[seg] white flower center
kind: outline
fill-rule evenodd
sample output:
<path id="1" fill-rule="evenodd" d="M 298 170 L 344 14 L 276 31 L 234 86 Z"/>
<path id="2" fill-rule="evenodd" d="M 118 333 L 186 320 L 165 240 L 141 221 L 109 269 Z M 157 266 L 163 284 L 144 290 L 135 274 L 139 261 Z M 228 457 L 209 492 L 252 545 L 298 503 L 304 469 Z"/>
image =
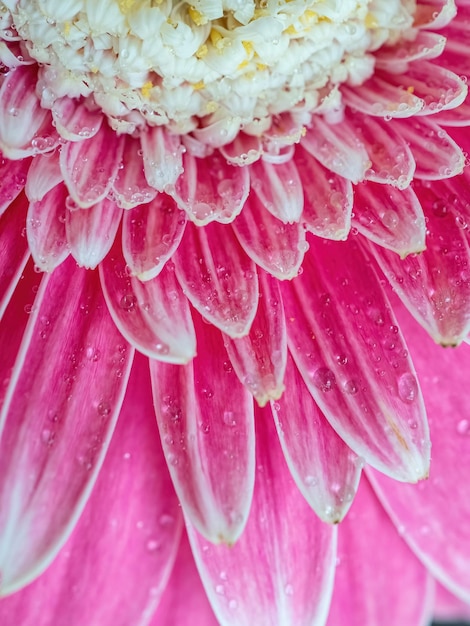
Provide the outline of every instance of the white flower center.
<path id="1" fill-rule="evenodd" d="M 26 42 L 28 52 L 41 66 L 38 90 L 43 106 L 51 109 L 56 99 L 64 96 L 88 98 L 91 107 L 100 106 L 118 132 L 137 132 L 143 124 L 165 125 L 178 134 L 221 122 L 229 138 L 231 126 L 258 135 L 270 127 L 272 116 L 286 111 L 313 112 L 328 93 L 331 109 L 341 107 L 339 87 L 340 83 L 360 84 L 373 73 L 374 57 L 370 53 L 386 42 L 392 42 L 412 25 L 415 0 L 215 0 L 174 1 L 170 0 L 10 0 L 1 4 L 4 28 Z"/>

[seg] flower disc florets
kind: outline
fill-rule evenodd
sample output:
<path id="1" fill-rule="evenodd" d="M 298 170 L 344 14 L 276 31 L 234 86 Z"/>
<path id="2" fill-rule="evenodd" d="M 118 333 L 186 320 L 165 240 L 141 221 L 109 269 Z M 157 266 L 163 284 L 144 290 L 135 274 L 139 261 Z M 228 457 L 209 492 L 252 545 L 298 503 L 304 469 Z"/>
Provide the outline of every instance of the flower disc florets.
<path id="1" fill-rule="evenodd" d="M 337 88 L 341 83 L 360 84 L 372 75 L 375 59 L 370 53 L 385 43 L 394 41 L 412 26 L 415 3 L 379 0 L 265 0 L 245 1 L 231 0 L 180 2 L 169 0 L 104 0 L 96 3 L 83 0 L 21 0 L 15 3 L 3 3 L 4 36 L 21 39 L 25 54 L 42 65 L 38 89 L 42 106 L 53 109 L 55 100 L 64 96 L 86 98 L 90 108 L 102 108 L 118 132 L 136 133 L 143 125 L 164 126 L 181 135 L 199 129 L 204 143 L 215 146 L 229 143 L 241 128 L 248 134 L 261 135 L 271 124 L 272 116 L 287 111 L 307 115 L 320 108 L 323 113 L 341 114 L 341 98 Z"/>

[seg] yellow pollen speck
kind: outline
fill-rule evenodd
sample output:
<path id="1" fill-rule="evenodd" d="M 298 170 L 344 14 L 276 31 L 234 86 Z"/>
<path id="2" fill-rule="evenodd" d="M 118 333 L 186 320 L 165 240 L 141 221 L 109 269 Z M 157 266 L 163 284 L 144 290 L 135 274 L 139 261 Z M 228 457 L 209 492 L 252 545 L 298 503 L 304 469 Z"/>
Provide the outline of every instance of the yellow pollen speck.
<path id="1" fill-rule="evenodd" d="M 204 80 L 203 82 L 202 80 L 196 83 L 192 84 L 193 89 L 198 90 L 200 90 L 204 88 L 205 86 Z"/>
<path id="2" fill-rule="evenodd" d="M 203 58 L 207 55 L 208 51 L 208 48 L 206 44 L 203 44 L 197 51 L 195 55 L 198 59 L 202 59 Z"/>
<path id="3" fill-rule="evenodd" d="M 261 63 L 257 63 L 256 66 L 257 69 L 262 71 L 267 69 L 267 64 Z"/>
<path id="4" fill-rule="evenodd" d="M 411 85 L 407 87 L 407 92 L 411 94 L 413 94 L 415 90 L 414 86 Z"/>
<path id="5" fill-rule="evenodd" d="M 119 0 L 118 3 L 119 8 L 122 13 L 125 14 L 129 13 L 134 7 L 136 3 L 136 0 Z"/>
<path id="6" fill-rule="evenodd" d="M 242 44 L 248 56 L 249 54 L 249 56 L 253 53 L 254 47 L 253 49 L 253 44 L 249 41 L 244 41 L 243 39 Z"/>
<path id="7" fill-rule="evenodd" d="M 222 49 L 223 45 L 222 41 L 223 37 L 220 32 L 213 28 L 212 28 L 210 32 L 210 39 L 214 47 L 218 49 Z"/>
<path id="8" fill-rule="evenodd" d="M 301 130 L 301 136 L 304 137 L 306 135 L 307 131 L 306 127 L 304 125 Z"/>
<path id="9" fill-rule="evenodd" d="M 206 17 L 201 13 L 193 6 L 188 7 L 188 13 L 193 22 L 198 26 L 205 25 L 208 21 Z"/>
<path id="10" fill-rule="evenodd" d="M 318 22 L 318 14 L 314 11 L 308 9 L 304 13 L 300 18 L 301 23 L 306 26 L 310 26 L 314 23 Z"/>
<path id="11" fill-rule="evenodd" d="M 365 20 L 365 24 L 366 28 L 370 29 L 374 29 L 378 27 L 378 22 L 375 16 L 371 13 L 367 13 Z"/>
<path id="12" fill-rule="evenodd" d="M 295 35 L 299 33 L 293 25 L 290 25 L 284 32 L 289 35 Z"/>
<path id="13" fill-rule="evenodd" d="M 205 109 L 208 114 L 210 113 L 214 113 L 219 107 L 219 105 L 214 101 L 208 101 L 206 104 Z"/>
<path id="14" fill-rule="evenodd" d="M 153 87 L 153 85 L 151 81 L 147 81 L 142 87 L 141 90 L 142 96 L 146 99 L 148 99 L 150 96 L 151 91 Z"/>

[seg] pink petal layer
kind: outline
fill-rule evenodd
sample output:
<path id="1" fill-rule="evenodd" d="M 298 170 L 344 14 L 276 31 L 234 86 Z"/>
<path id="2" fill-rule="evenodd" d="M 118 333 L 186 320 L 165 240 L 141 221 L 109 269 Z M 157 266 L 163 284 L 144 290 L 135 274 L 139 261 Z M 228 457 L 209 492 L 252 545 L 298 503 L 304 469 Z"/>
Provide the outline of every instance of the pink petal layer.
<path id="1" fill-rule="evenodd" d="M 34 202 L 42 200 L 47 193 L 64 181 L 60 169 L 59 156 L 56 152 L 52 155 L 37 155 L 32 160 L 28 171 L 25 192 L 30 202 Z"/>
<path id="2" fill-rule="evenodd" d="M 4 157 L 0 151 L 0 217 L 8 207 L 18 196 L 25 186 L 26 181 L 31 162 L 28 158 L 12 161 Z"/>
<path id="3" fill-rule="evenodd" d="M 15 201 L 6 213 L 0 216 L 0 319 L 1 319 L 25 267 L 30 255 L 27 240 L 24 233 L 26 215 L 27 203 L 26 199 L 23 194 L 19 199 Z"/>
<path id="4" fill-rule="evenodd" d="M 202 586 L 200 578 L 196 569 L 186 533 L 183 534 L 173 570 L 157 611 L 150 622 L 150 626 L 195 626 L 195 618 L 197 615 L 197 626 L 219 626 Z"/>
<path id="5" fill-rule="evenodd" d="M 219 331 L 205 323 L 199 318 L 196 325 L 200 354 L 187 366 L 173 366 L 150 361 L 155 408 L 165 455 L 176 490 L 186 515 L 201 533 L 211 541 L 232 544 L 240 535 L 245 525 L 250 507 L 253 489 L 255 465 L 253 400 L 248 391 L 241 385 L 231 367 Z"/>
<path id="6" fill-rule="evenodd" d="M 63 97 L 54 101 L 52 112 L 52 116 L 57 129 L 62 137 L 69 141 L 82 141 L 95 135 L 99 130 L 104 118 L 100 110 L 90 110 L 84 103 L 68 97 Z"/>
<path id="7" fill-rule="evenodd" d="M 182 158 L 183 148 L 181 145 L 179 137 L 168 132 L 165 128 L 160 126 L 156 127 L 149 127 L 146 132 L 142 133 L 140 138 L 143 156 L 143 163 L 145 176 L 149 185 L 161 192 L 168 186 L 173 186 L 183 170 L 182 165 Z"/>
<path id="8" fill-rule="evenodd" d="M 42 271 L 51 272 L 63 262 L 69 254 L 66 233 L 65 221 L 67 198 L 67 190 L 64 184 L 59 184 L 46 194 L 43 199 L 29 204 L 26 225 L 27 238 L 30 251 L 36 264 Z"/>
<path id="9" fill-rule="evenodd" d="M 434 584 L 432 579 L 397 532 L 376 497 L 367 480 L 363 478 L 354 503 L 349 514 L 339 529 L 337 563 L 333 599 L 326 626 L 375 626 L 382 624 L 389 626 L 427 626 L 431 615 Z"/>
<path id="10" fill-rule="evenodd" d="M 317 115 L 312 120 L 312 124 L 300 144 L 327 169 L 355 183 L 364 179 L 366 171 L 370 168 L 370 161 L 365 147 L 361 139 L 357 137 L 347 120 L 334 124 L 330 124 Z"/>
<path id="11" fill-rule="evenodd" d="M 67 241 L 73 256 L 79 265 L 89 269 L 95 269 L 104 258 L 112 247 L 121 220 L 122 212 L 111 199 L 106 198 L 87 209 L 67 210 L 65 222 Z"/>
<path id="12" fill-rule="evenodd" d="M 255 315 L 258 304 L 258 281 L 255 264 L 243 251 L 230 229 L 217 223 L 212 223 L 201 229 L 191 224 L 187 225 L 181 244 L 173 258 L 176 268 L 176 274 L 185 294 L 194 306 L 207 320 L 232 337 L 238 337 L 247 334 Z"/>
<path id="13" fill-rule="evenodd" d="M 203 159 L 196 158 L 189 153 L 185 154 L 183 162 L 184 172 L 178 179 L 172 193 L 179 207 L 185 210 L 189 219 L 199 226 L 205 225 L 212 221 L 227 223 L 232 222 L 241 211 L 250 190 L 249 168 L 245 167 L 239 167 L 229 164 L 217 151 Z"/>
<path id="14" fill-rule="evenodd" d="M 141 145 L 140 140 L 127 134 L 124 137 L 122 160 L 112 186 L 112 193 L 116 200 L 116 203 L 122 208 L 129 209 L 149 202 L 153 200 L 157 194 L 156 189 L 150 186 L 145 176 Z"/>
<path id="15" fill-rule="evenodd" d="M 323 524 L 309 508 L 291 478 L 282 455 L 270 414 L 267 410 L 259 409 L 256 417 L 257 433 L 257 470 L 255 494 L 247 526 L 236 546 L 212 546 L 189 525 L 188 532 L 196 563 L 208 596 L 219 622 L 225 626 L 245 626 L 250 623 L 259 626 L 271 626 L 275 624 L 294 624 L 298 626 L 319 626 L 325 623 L 333 582 L 336 536 L 333 527 Z"/>
<path id="16" fill-rule="evenodd" d="M 398 132 L 409 145 L 416 162 L 415 178 L 426 180 L 439 180 L 452 177 L 463 172 L 465 161 L 464 154 L 456 142 L 442 129 L 434 122 L 427 118 L 414 118 L 410 120 L 396 122 Z"/>
<path id="17" fill-rule="evenodd" d="M 286 390 L 278 401 L 271 404 L 282 448 L 291 472 L 298 487 L 310 505 L 322 520 L 329 523 L 338 523 L 343 519 L 352 503 L 360 478 L 363 461 L 357 457 L 332 428 L 309 393 L 291 357 L 289 356 L 285 379 Z"/>
<path id="18" fill-rule="evenodd" d="M 377 275 L 353 238 L 345 242 L 338 243 L 311 237 L 302 275 L 290 283 L 281 284 L 286 313 L 289 348 L 310 392 L 335 430 L 356 453 L 377 468 L 399 480 L 416 481 L 426 476 L 428 471 L 430 446 L 426 418 L 414 369 L 390 306 Z"/>
<path id="19" fill-rule="evenodd" d="M 171 363 L 186 363 L 195 355 L 196 343 L 195 333 L 188 302 L 177 282 L 173 268 L 166 268 L 155 278 L 144 283 L 130 274 L 124 260 L 118 240 L 116 241 L 112 251 L 100 265 L 99 270 L 104 295 L 111 314 L 117 326 L 126 339 L 140 351 L 150 357 Z"/>
<path id="20" fill-rule="evenodd" d="M 251 187 L 259 200 L 258 204 L 262 206 L 276 218 L 285 224 L 298 222 L 303 211 L 303 197 L 302 184 L 294 161 L 289 159 L 286 163 L 277 164 L 261 160 L 253 164 L 250 169 Z"/>
<path id="21" fill-rule="evenodd" d="M 410 346 L 426 399 L 433 445 L 431 472 L 429 480 L 416 486 L 401 485 L 399 489 L 393 482 L 375 473 L 371 474 L 375 490 L 402 536 L 435 577 L 455 594 L 470 603 L 470 526 L 464 522 L 470 515 L 470 501 L 468 497 L 468 477 L 470 470 L 470 422 L 468 418 L 468 405 L 465 400 L 468 387 L 468 373 L 470 366 L 470 350 L 465 346 L 457 351 L 438 348 L 405 313 L 401 322 L 413 339 Z"/>
<path id="22" fill-rule="evenodd" d="M 348 117 L 351 121 L 356 135 L 365 144 L 371 163 L 366 173 L 366 179 L 377 183 L 391 185 L 400 189 L 405 189 L 411 183 L 415 170 L 415 161 L 408 145 L 405 141 L 389 122 L 356 112 L 348 112 Z"/>
<path id="23" fill-rule="evenodd" d="M 259 278 L 260 295 L 258 310 L 248 335 L 242 338 L 232 339 L 226 336 L 224 341 L 231 362 L 240 380 L 250 391 L 260 406 L 264 406 L 270 399 L 279 399 L 284 389 L 284 377 L 287 355 L 287 342 L 285 318 L 280 290 L 277 281 L 265 273 L 260 271 Z"/>
<path id="24" fill-rule="evenodd" d="M 421 252 L 425 249 L 426 223 L 422 207 L 413 189 L 400 190 L 392 187 L 369 182 L 357 186 L 355 190 L 355 203 L 354 208 L 355 216 L 353 224 L 359 232 L 378 245 L 394 252 L 404 259 L 408 254 Z"/>
<path id="25" fill-rule="evenodd" d="M 72 535 L 48 570 L 29 587 L 0 602 L 0 622 L 5 626 L 55 626 L 59 624 L 70 626 L 110 626 L 148 623 L 167 583 L 179 543 L 182 525 L 181 514 L 162 455 L 153 413 L 147 364 L 144 359 L 139 359 L 134 367 L 118 424 L 96 485 Z"/>
<path id="26" fill-rule="evenodd" d="M 184 212 L 179 210 L 174 200 L 165 193 L 160 193 L 148 204 L 143 204 L 136 207 L 131 211 L 125 212 L 123 219 L 123 230 L 122 243 L 124 257 L 132 273 L 142 280 L 149 280 L 157 276 L 179 246 L 186 224 L 186 216 Z"/>
<path id="27" fill-rule="evenodd" d="M 261 200 L 255 194 L 251 194 L 244 206 L 242 212 L 233 223 L 233 230 L 240 244 L 246 253 L 255 263 L 277 279 L 282 280 L 290 279 L 296 276 L 301 265 L 305 251 L 307 247 L 304 230 L 301 224 L 297 223 L 286 224 L 266 210 Z"/>
<path id="28" fill-rule="evenodd" d="M 62 545 L 82 510 L 101 465 L 121 406 L 133 353 L 122 340 L 109 315 L 95 276 L 75 268 L 73 262 L 66 262 L 49 277 L 43 278 L 13 370 L 0 417 L 2 430 L 0 476 L 0 506 L 2 594 L 10 593 L 30 580 L 46 567 Z"/>
<path id="29" fill-rule="evenodd" d="M 370 249 L 401 299 L 414 316 L 438 343 L 445 345 L 455 345 L 463 341 L 470 329 L 470 278 L 468 270 L 470 263 L 470 250 L 467 228 L 468 211 L 467 206 L 468 183 L 470 172 L 467 168 L 464 175 L 441 182 L 437 181 L 432 184 L 415 184 L 415 188 L 426 215 L 426 249 L 421 255 L 411 255 L 401 262 L 394 253 L 371 245 Z"/>
<path id="30" fill-rule="evenodd" d="M 451 593 L 444 587 L 437 582 L 435 585 L 435 593 L 433 613 L 436 619 L 444 622 L 457 621 L 467 621 L 470 617 L 470 604 L 464 602 Z"/>
<path id="31" fill-rule="evenodd" d="M 337 240 L 344 240 L 348 235 L 351 224 L 351 215 L 353 204 L 353 191 L 351 182 L 326 168 L 305 149 L 300 144 L 295 150 L 295 161 L 302 183 L 304 198 L 304 208 L 302 214 L 302 220 L 309 231 L 320 237 Z"/>
<path id="32" fill-rule="evenodd" d="M 63 177 L 72 198 L 81 208 L 87 208 L 101 201 L 106 197 L 117 174 L 122 155 L 123 145 L 123 138 L 113 131 L 107 124 L 103 124 L 96 134 L 85 141 L 66 143 L 62 148 L 60 154 L 60 165 Z"/>
<path id="33" fill-rule="evenodd" d="M 11 158 L 21 158 L 31 155 L 34 151 L 34 137 L 40 130 L 48 115 L 48 111 L 42 108 L 34 88 L 37 77 L 37 71 L 35 67 L 27 66 L 21 66 L 9 72 L 3 81 L 0 90 L 0 146 L 5 155 Z"/>

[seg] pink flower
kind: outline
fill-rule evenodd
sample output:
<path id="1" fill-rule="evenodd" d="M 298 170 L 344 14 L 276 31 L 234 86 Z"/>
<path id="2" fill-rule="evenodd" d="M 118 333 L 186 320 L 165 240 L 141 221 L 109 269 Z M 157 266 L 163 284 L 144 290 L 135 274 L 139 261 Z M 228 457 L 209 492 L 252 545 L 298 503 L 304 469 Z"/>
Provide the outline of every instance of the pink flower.
<path id="1" fill-rule="evenodd" d="M 10 626 L 71 624 L 240 625 L 421 625 L 435 612 L 466 615 L 470 597 L 467 469 L 469 421 L 462 400 L 469 355 L 437 347 L 410 318 L 402 303 L 437 343 L 452 347 L 467 339 L 470 323 L 468 211 L 470 170 L 464 162 L 470 141 L 468 96 L 470 3 L 446 1 L 238 2 L 234 0 L 179 2 L 11 0 L 2 4 L 0 109 L 1 307 L 0 573 L 0 623 Z"/>

